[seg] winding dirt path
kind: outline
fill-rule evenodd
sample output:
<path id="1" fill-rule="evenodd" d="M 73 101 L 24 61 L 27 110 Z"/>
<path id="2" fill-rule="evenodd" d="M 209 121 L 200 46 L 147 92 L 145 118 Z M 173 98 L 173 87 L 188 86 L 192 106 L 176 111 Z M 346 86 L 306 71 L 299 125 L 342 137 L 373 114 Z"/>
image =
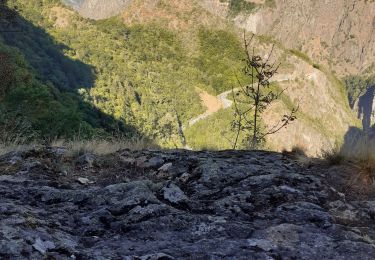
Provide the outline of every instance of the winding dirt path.
<path id="1" fill-rule="evenodd" d="M 203 90 L 197 87 L 196 90 L 199 94 L 203 105 L 208 109 L 204 113 L 197 116 L 188 121 L 188 126 L 190 127 L 202 120 L 216 113 L 221 109 L 225 109 L 229 108 L 233 105 L 233 101 L 227 98 L 231 93 L 232 95 L 232 90 L 226 91 L 216 96 L 214 96 Z M 298 76 L 294 73 L 292 74 L 280 74 L 275 76 L 271 82 L 279 82 L 291 80 L 295 80 Z M 235 88 L 234 91 L 241 89 L 239 88 Z"/>
<path id="2" fill-rule="evenodd" d="M 207 108 L 205 112 L 203 114 L 196 116 L 198 117 L 193 118 L 189 121 L 188 125 L 191 126 L 213 114 L 217 112 L 221 109 L 225 107 L 224 103 L 218 96 L 214 96 L 203 90 L 198 88 L 196 88 L 197 93 L 198 92 L 201 99 L 203 105 Z"/>

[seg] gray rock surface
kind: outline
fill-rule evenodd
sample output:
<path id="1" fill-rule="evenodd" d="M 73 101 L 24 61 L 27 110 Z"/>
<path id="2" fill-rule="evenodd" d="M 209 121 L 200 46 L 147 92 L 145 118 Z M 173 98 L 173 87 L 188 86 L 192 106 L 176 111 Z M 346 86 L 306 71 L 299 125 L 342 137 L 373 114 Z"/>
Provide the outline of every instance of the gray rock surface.
<path id="1" fill-rule="evenodd" d="M 57 153 L 51 148 L 0 156 L 0 259 L 372 259 L 375 254 L 375 199 L 371 197 L 351 199 L 332 185 L 326 174 L 329 170 L 320 164 L 308 168 L 301 166 L 290 157 L 276 153 L 235 151 L 211 152 L 167 151 L 121 151 L 111 156 L 97 156 L 92 167 L 80 167 L 74 159 Z M 157 168 L 170 162 L 173 166 L 161 176 Z M 93 181 L 84 185 L 76 181 L 81 177 Z M 58 170 L 63 166 L 69 169 L 67 175 Z"/>

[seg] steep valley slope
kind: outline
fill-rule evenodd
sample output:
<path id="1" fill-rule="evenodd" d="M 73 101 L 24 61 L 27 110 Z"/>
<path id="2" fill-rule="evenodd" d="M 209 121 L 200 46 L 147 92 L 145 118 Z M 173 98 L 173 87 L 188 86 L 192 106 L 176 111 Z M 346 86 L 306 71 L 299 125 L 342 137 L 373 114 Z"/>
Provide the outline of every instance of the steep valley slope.
<path id="1" fill-rule="evenodd" d="M 256 34 L 271 36 L 283 43 L 288 49 L 298 49 L 305 53 L 315 61 L 328 66 L 336 72 L 339 77 L 374 70 L 375 46 L 375 1 L 361 0 L 342 0 L 338 1 L 332 0 L 301 1 L 297 0 L 283 1 L 274 0 L 272 5 L 260 4 L 256 5 L 251 12 L 241 12 L 231 16 L 229 1 L 209 0 L 202 0 L 202 5 L 212 12 L 216 14 L 231 18 L 238 26 Z"/>
<path id="2" fill-rule="evenodd" d="M 182 125 L 187 144 L 194 149 L 208 148 L 219 149 L 231 148 L 235 136 L 231 127 L 233 107 L 222 109 L 188 128 L 190 120 L 205 112 L 205 108 L 200 99 L 198 88 L 216 96 L 238 86 L 236 75 L 241 74 L 243 52 L 242 45 L 242 34 L 238 20 L 245 19 L 244 13 L 228 14 L 228 4 L 211 1 L 169 1 L 157 0 L 139 1 L 105 1 L 109 13 L 119 13 L 117 17 L 96 21 L 80 17 L 69 8 L 53 0 L 41 2 L 34 0 L 26 2 L 15 1 L 20 7 L 21 15 L 32 24 L 44 30 L 58 44 L 64 45 L 63 56 L 91 67 L 91 75 L 96 80 L 83 82 L 68 81 L 64 89 L 78 93 L 86 104 L 90 104 L 103 113 L 135 130 L 136 134 L 153 140 L 162 147 L 183 147 L 183 142 L 179 130 Z M 257 52 L 264 57 L 275 43 L 275 50 L 271 60 L 282 63 L 273 85 L 275 89 L 286 89 L 280 101 L 268 109 L 262 123 L 273 126 L 286 110 L 299 105 L 298 120 L 290 126 L 268 140 L 269 148 L 277 150 L 290 149 L 294 146 L 301 146 L 310 154 L 315 155 L 341 141 L 351 126 L 358 127 L 359 123 L 349 106 L 345 87 L 328 64 L 312 55 L 308 57 L 295 46 L 275 37 L 278 41 L 260 34 L 253 42 Z M 28 54 L 28 47 L 22 46 L 22 40 L 4 35 L 4 43 L 18 49 L 26 55 L 26 60 L 46 82 L 51 82 L 61 91 L 58 78 L 64 73 L 64 66 L 56 66 L 52 79 L 39 61 L 47 57 L 54 59 L 48 51 L 39 56 L 40 49 L 34 48 L 38 60 Z M 64 1 L 84 16 L 97 20 L 104 5 L 97 1 Z M 282 7 L 270 5 L 267 0 L 267 5 L 256 4 L 255 13 Z M 97 121 L 90 119 L 85 124 L 91 125 Z M 118 7 L 119 3 L 126 4 L 123 9 Z M 77 127 L 79 132 L 83 131 L 81 127 Z"/>
<path id="3" fill-rule="evenodd" d="M 352 104 L 351 105 L 356 112 L 363 109 L 360 103 L 360 96 L 371 95 L 373 100 L 373 93 L 366 93 L 367 89 L 372 88 L 374 84 L 373 76 L 375 72 L 374 60 L 375 56 L 375 1 L 345 0 L 341 1 L 326 1 L 322 0 L 312 1 L 300 1 L 296 0 L 286 1 L 246 1 L 254 4 L 246 10 L 245 5 L 238 5 L 237 11 L 233 14 L 233 4 L 245 1 L 234 1 L 202 0 L 201 5 L 211 12 L 231 20 L 239 27 L 266 38 L 270 37 L 280 42 L 289 49 L 296 49 L 305 54 L 317 63 L 324 65 L 341 79 L 349 79 L 348 89 Z M 366 82 L 359 80 L 349 80 L 353 78 L 372 78 Z M 372 101 L 365 104 L 370 108 L 364 108 L 373 111 Z M 371 124 L 375 123 L 374 115 L 371 115 Z M 361 118 L 367 116 L 359 112 Z"/>
<path id="4" fill-rule="evenodd" d="M 375 2 L 370 0 L 359 0 L 327 1 L 323 0 L 313 1 L 306 0 L 302 1 L 295 0 L 287 1 L 271 0 L 263 1 L 253 0 L 245 1 L 254 4 L 247 6 L 240 0 L 200 0 L 196 2 L 212 13 L 227 19 L 233 20 L 237 26 L 259 35 L 271 36 L 278 40 L 289 49 L 298 49 L 305 53 L 315 61 L 330 67 L 341 77 L 350 74 L 357 74 L 365 72 L 373 72 L 374 68 L 375 43 L 374 39 L 375 19 Z M 89 17 L 95 19 L 102 13 L 105 13 L 104 7 L 120 12 L 115 3 L 133 4 L 137 2 L 141 2 L 150 9 L 158 5 L 160 1 L 118 0 L 107 1 L 103 4 L 96 0 L 83 0 L 79 1 L 63 0 L 77 9 L 83 15 L 91 9 L 95 9 Z M 232 8 L 236 8 L 234 13 Z"/>
<path id="5" fill-rule="evenodd" d="M 301 109 L 298 121 L 287 130 L 281 132 L 268 140 L 271 148 L 279 150 L 297 145 L 304 147 L 310 154 L 317 154 L 323 148 L 329 147 L 344 136 L 349 127 L 358 125 L 348 106 L 343 87 L 330 70 L 318 65 L 298 51 L 290 51 L 294 46 L 284 47 L 283 43 L 278 43 L 274 60 L 279 61 L 282 66 L 279 72 L 277 85 L 286 89 L 284 102 L 279 103 L 272 107 L 265 117 L 266 124 L 271 125 L 276 123 L 280 113 L 293 106 L 299 104 Z M 236 27 L 225 25 L 228 13 L 218 11 L 218 9 L 210 9 L 201 1 L 133 1 L 125 10 L 122 16 L 125 24 L 159 24 L 178 33 L 183 40 L 184 47 L 192 55 L 196 55 L 197 47 L 196 30 L 200 27 L 217 28 L 235 32 L 241 42 L 241 35 Z M 201 147 L 228 148 L 231 144 L 228 140 L 233 138 L 229 132 L 230 119 L 228 115 L 232 112 L 223 111 L 187 130 L 186 134 L 190 146 L 197 148 Z M 268 42 L 266 38 L 260 37 L 255 44 L 259 52 L 265 55 L 270 48 L 272 41 Z M 212 17 L 201 10 L 200 6 L 206 7 L 208 11 L 214 11 Z M 205 131 L 208 125 L 214 128 L 214 134 L 210 131 Z M 226 85 L 222 92 L 233 87 Z M 218 21 L 220 16 L 226 19 Z M 225 82 L 233 85 L 236 82 Z M 206 45 L 205 48 L 213 48 Z"/>
<path id="6" fill-rule="evenodd" d="M 0 32 L 0 259 L 112 259 L 141 260 L 206 259 L 335 259 L 371 260 L 375 254 L 375 192 L 373 168 L 363 161 L 357 165 L 336 155 L 322 159 L 314 156 L 343 142 L 351 131 L 361 132 L 360 121 L 351 107 L 364 103 L 360 97 L 372 83 L 367 77 L 371 75 L 370 59 L 356 60 L 358 48 L 341 38 L 347 32 L 354 42 L 364 36 L 363 53 L 371 52 L 371 41 L 365 21 L 372 13 L 374 0 L 329 0 L 323 1 L 231 0 L 12 0 L 19 10 L 12 28 L 16 33 Z M 299 107 L 296 121 L 268 139 L 264 150 L 249 150 L 245 143 L 241 143 L 238 150 L 231 150 L 235 134 L 231 126 L 234 111 L 232 90 L 240 88 L 238 81 L 247 83 L 242 73 L 244 52 L 243 45 L 243 28 L 256 34 L 251 43 L 256 53 L 266 58 L 274 45 L 271 61 L 280 64 L 278 72 L 272 80 L 270 90 L 284 90 L 279 100 L 267 109 L 262 118 L 262 126 L 273 126 L 290 108 Z M 318 30 L 322 32 L 323 42 L 317 51 L 307 46 Z M 364 31 L 351 37 L 351 28 L 356 17 Z M 148 144 L 148 149 L 138 150 L 130 140 L 141 140 Z M 129 142 L 129 148 L 116 151 L 114 142 Z M 324 23 L 332 23 L 333 36 L 322 29 Z M 354 63 L 344 61 L 352 47 Z M 328 9 L 338 17 L 321 18 Z M 74 139 L 65 148 L 58 139 Z M 341 16 L 334 9 L 333 4 L 347 12 Z M 10 151 L 14 144 L 32 143 Z M 355 92 L 356 100 L 347 99 L 350 91 Z M 349 91 L 345 83 L 350 82 L 355 87 Z M 327 10 L 313 3 L 326 4 Z M 362 82 L 366 82 L 366 88 L 356 86 Z M 247 141 L 242 134 L 239 141 Z M 359 9 L 365 14 L 360 18 Z M 339 41 L 341 48 L 334 48 Z"/>

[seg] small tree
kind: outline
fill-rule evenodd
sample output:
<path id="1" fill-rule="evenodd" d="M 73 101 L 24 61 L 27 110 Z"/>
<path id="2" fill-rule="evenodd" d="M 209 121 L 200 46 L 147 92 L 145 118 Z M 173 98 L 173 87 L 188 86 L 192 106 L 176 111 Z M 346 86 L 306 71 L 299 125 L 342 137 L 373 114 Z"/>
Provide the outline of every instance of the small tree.
<path id="1" fill-rule="evenodd" d="M 235 118 L 232 123 L 232 127 L 237 131 L 233 149 L 237 147 L 240 133 L 244 132 L 246 136 L 245 140 L 252 150 L 264 143 L 266 136 L 274 134 L 278 132 L 296 119 L 296 114 L 299 108 L 292 108 L 288 114 L 284 114 L 278 123 L 270 127 L 260 125 L 263 112 L 275 101 L 279 99 L 285 90 L 276 91 L 270 88 L 272 77 L 277 73 L 279 66 L 275 63 L 271 64 L 270 59 L 274 50 L 274 44 L 265 60 L 260 56 L 255 54 L 254 48 L 250 51 L 250 43 L 254 36 L 253 34 L 249 42 L 244 32 L 244 39 L 245 55 L 243 73 L 250 83 L 246 85 L 242 84 L 237 76 L 237 79 L 239 87 L 235 90 L 232 86 L 232 91 L 235 109 Z"/>

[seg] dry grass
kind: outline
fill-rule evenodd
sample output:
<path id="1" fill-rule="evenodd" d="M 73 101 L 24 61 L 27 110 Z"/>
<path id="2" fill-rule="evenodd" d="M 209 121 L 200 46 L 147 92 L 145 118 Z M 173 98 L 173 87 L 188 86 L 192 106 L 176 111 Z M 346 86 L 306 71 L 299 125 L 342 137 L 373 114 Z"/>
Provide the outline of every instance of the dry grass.
<path id="1" fill-rule="evenodd" d="M 4 155 L 11 152 L 20 152 L 29 150 L 34 148 L 38 146 L 37 144 L 20 145 L 16 144 L 9 144 L 3 145 L 5 144 L 0 144 L 0 156 Z"/>
<path id="2" fill-rule="evenodd" d="M 113 153 L 123 149 L 135 150 L 152 149 L 157 149 L 158 147 L 149 141 L 145 139 L 123 139 L 101 140 L 63 140 L 59 139 L 51 142 L 50 147 L 64 147 L 67 151 L 67 156 L 73 156 L 81 155 L 87 153 L 91 153 L 97 155 L 105 155 Z M 44 146 L 46 146 L 38 143 L 24 144 L 19 144 L 16 142 L 12 143 L 8 143 L 4 144 L 0 143 L 0 156 L 6 154 L 10 152 L 20 152 L 29 150 Z"/>
<path id="3" fill-rule="evenodd" d="M 340 146 L 336 144 L 336 145 L 329 149 L 325 150 L 323 150 L 321 155 L 322 157 L 328 165 L 332 166 L 334 165 L 338 165 L 344 162 L 345 161 L 345 157 L 342 152 Z"/>
<path id="4" fill-rule="evenodd" d="M 216 28 L 220 28 L 226 26 L 222 19 L 219 18 L 200 8 L 199 1 L 193 0 L 186 0 L 172 1 L 168 0 L 152 1 L 155 3 L 150 3 L 150 1 L 146 1 L 136 0 L 123 12 L 122 17 L 125 23 L 129 25 L 136 24 L 151 24 L 160 23 L 170 29 L 180 31 L 187 31 L 196 28 L 198 28 L 203 25 L 208 26 L 210 25 Z"/>
<path id="5" fill-rule="evenodd" d="M 315 160 L 315 158 L 312 158 L 306 155 L 306 148 L 300 145 L 295 145 L 297 146 L 293 146 L 291 150 L 289 151 L 285 149 L 282 152 L 282 154 L 289 156 L 290 156 L 295 159 L 298 164 L 304 167 L 309 167 L 314 164 Z"/>
<path id="6" fill-rule="evenodd" d="M 360 136 L 362 137 L 347 141 L 342 147 L 336 146 L 328 151 L 323 151 L 322 155 L 326 162 L 330 165 L 337 165 L 346 163 L 352 165 L 356 172 L 353 175 L 352 182 L 360 182 L 367 185 L 375 185 L 375 139 L 367 136 Z"/>
<path id="7" fill-rule="evenodd" d="M 67 149 L 67 156 L 74 156 L 81 155 L 87 153 L 91 153 L 97 155 L 104 155 L 111 154 L 123 149 L 136 150 L 151 149 L 155 149 L 158 147 L 145 139 L 134 139 L 130 140 L 124 139 L 115 139 L 111 140 L 75 140 L 71 141 L 61 140 L 56 140 L 52 142 L 51 147 L 63 147 Z"/>

